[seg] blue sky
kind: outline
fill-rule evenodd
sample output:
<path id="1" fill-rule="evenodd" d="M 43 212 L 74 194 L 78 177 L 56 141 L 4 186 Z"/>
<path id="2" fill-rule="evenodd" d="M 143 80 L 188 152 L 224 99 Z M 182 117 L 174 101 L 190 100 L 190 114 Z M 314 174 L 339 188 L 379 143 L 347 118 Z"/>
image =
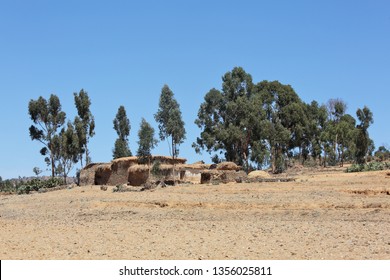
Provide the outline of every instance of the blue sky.
<path id="1" fill-rule="evenodd" d="M 92 158 L 97 163 L 111 160 L 113 146 L 116 136 L 112 123 L 119 106 L 124 105 L 131 123 L 130 148 L 135 153 L 139 124 L 143 116 L 158 130 L 153 115 L 157 110 L 159 95 L 164 84 L 169 84 L 181 106 L 187 131 L 187 141 L 181 147 L 181 155 L 191 162 L 201 160 L 209 161 L 209 154 L 197 155 L 191 147 L 200 131 L 194 123 L 200 105 L 209 88 L 220 88 L 222 75 L 236 66 L 241 66 L 252 75 L 254 81 L 275 80 L 291 85 L 306 103 L 314 99 L 324 104 L 329 98 L 341 98 L 348 103 L 348 113 L 355 115 L 356 109 L 366 105 L 373 111 L 375 123 L 369 131 L 377 146 L 390 143 L 389 117 L 390 45 L 390 1 L 270 1 L 203 1 L 40 1 L 0 0 L 0 90 L 1 98 L 0 121 L 1 134 L 0 157 L 0 176 L 7 178 L 33 175 L 32 167 L 46 168 L 40 152 L 41 144 L 30 140 L 28 130 L 31 123 L 27 110 L 29 100 L 43 96 L 48 98 L 52 92 L 58 95 L 69 118 L 73 119 L 76 113 L 72 93 L 84 88 L 93 100 L 91 109 L 96 119 L 96 135 L 90 142 Z M 168 145 L 160 142 L 155 154 L 168 154 Z"/>

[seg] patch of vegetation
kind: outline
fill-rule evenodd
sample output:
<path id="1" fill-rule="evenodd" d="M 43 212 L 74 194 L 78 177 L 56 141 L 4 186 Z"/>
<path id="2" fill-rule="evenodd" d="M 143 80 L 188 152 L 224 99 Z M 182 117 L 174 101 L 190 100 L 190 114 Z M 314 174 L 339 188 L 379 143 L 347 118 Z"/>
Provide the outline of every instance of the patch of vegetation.
<path id="1" fill-rule="evenodd" d="M 388 162 L 371 162 L 367 164 L 354 164 L 348 168 L 347 168 L 346 172 L 350 173 L 355 172 L 359 172 L 378 171 L 390 169 L 390 163 Z"/>
<path id="2" fill-rule="evenodd" d="M 155 162 L 152 167 L 151 172 L 153 175 L 157 177 L 162 175 L 161 164 L 161 162 L 159 161 L 155 161 Z"/>
<path id="3" fill-rule="evenodd" d="M 31 180 L 26 181 L 10 180 L 6 180 L 0 183 L 0 192 L 4 192 L 20 194 L 28 194 L 33 191 L 38 191 L 42 189 L 48 189 L 60 186 L 64 184 L 64 182 L 62 178 L 58 178 L 54 177 L 56 178 L 51 178 L 47 180 L 44 180 L 36 178 Z"/>

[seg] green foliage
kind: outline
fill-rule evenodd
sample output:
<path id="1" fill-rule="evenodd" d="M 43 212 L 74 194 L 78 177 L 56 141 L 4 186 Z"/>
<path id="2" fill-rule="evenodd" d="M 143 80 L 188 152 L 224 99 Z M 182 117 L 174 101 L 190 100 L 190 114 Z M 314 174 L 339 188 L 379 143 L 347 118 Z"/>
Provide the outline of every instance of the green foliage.
<path id="1" fill-rule="evenodd" d="M 124 157 L 128 157 L 132 155 L 128 145 L 128 141 L 120 139 L 118 139 L 115 141 L 115 145 L 113 151 L 113 159 L 121 158 Z"/>
<path id="2" fill-rule="evenodd" d="M 19 194 L 28 194 L 33 191 L 38 191 L 41 189 L 48 189 L 56 187 L 64 184 L 64 183 L 63 179 L 55 177 L 53 179 L 53 177 L 47 180 L 44 180 L 36 178 L 28 181 L 23 181 L 7 180 L 3 182 L 0 183 L 0 191 L 3 192 L 7 192 Z"/>
<path id="3" fill-rule="evenodd" d="M 28 112 L 32 121 L 35 125 L 30 126 L 29 130 L 31 139 L 36 140 L 43 144 L 43 147 L 40 152 L 45 158 L 45 162 L 49 165 L 51 165 L 52 177 L 54 177 L 56 169 L 54 155 L 54 151 L 53 140 L 57 133 L 58 129 L 62 127 L 65 121 L 66 115 L 62 110 L 61 112 L 61 106 L 59 98 L 55 95 L 52 94 L 47 102 L 46 98 L 40 97 L 36 100 L 30 100 L 28 107 Z"/>
<path id="4" fill-rule="evenodd" d="M 193 146 L 197 154 L 204 150 L 214 155 L 213 161 L 221 160 L 219 154 L 225 154 L 225 160 L 231 161 L 248 168 L 255 165 L 259 168 L 270 163 L 273 173 L 278 173 L 284 171 L 286 167 L 286 161 L 290 159 L 292 155 L 297 154 L 302 164 L 307 160 L 319 161 L 331 165 L 342 164 L 346 161 L 365 159 L 366 155 L 373 153 L 374 149 L 373 141 L 368 137 L 367 129 L 372 122 L 372 114 L 368 108 L 358 110 L 357 114 L 361 124 L 356 127 L 356 120 L 350 115 L 346 114 L 347 106 L 342 99 L 330 99 L 326 105 L 320 106 L 315 100 L 306 105 L 290 85 L 284 85 L 277 81 L 263 81 L 257 84 L 253 84 L 252 77 L 241 68 L 237 67 L 225 74 L 222 79 L 222 91 L 213 88 L 206 94 L 198 112 L 198 117 L 195 122 L 202 131 Z"/>
<path id="5" fill-rule="evenodd" d="M 186 137 L 185 125 L 182 119 L 182 114 L 180 110 L 180 106 L 174 97 L 173 93 L 167 85 L 164 85 L 161 92 L 159 103 L 159 108 L 157 112 L 154 116 L 159 128 L 159 135 L 161 140 L 163 141 L 169 137 L 171 141 L 171 154 L 173 159 L 178 157 L 179 151 L 179 147 L 184 141 Z"/>
<path id="6" fill-rule="evenodd" d="M 378 171 L 390 169 L 390 163 L 386 162 L 371 162 L 367 164 L 354 164 L 347 168 L 346 172 L 352 173 L 353 172 L 359 172 Z"/>
<path id="7" fill-rule="evenodd" d="M 121 185 L 116 185 L 116 186 L 113 190 L 114 193 L 119 192 L 125 192 L 123 191 L 127 188 L 125 186 Z"/>
<path id="8" fill-rule="evenodd" d="M 244 166 L 248 169 L 250 160 L 263 161 L 265 157 L 264 151 L 265 145 L 264 141 L 261 136 L 263 130 L 262 121 L 265 115 L 261 105 L 261 100 L 259 95 L 254 94 L 254 87 L 251 76 L 240 67 L 236 67 L 231 72 L 227 72 L 222 78 L 222 91 L 213 88 L 204 96 L 204 101 L 200 106 L 197 118 L 195 122 L 202 131 L 193 146 L 199 154 L 201 150 L 205 150 L 211 154 L 215 152 L 224 153 L 225 159 Z M 213 162 L 217 162 L 221 160 L 218 155 L 214 155 Z"/>
<path id="9" fill-rule="evenodd" d="M 157 141 L 154 136 L 155 131 L 153 127 L 143 118 L 142 119 L 141 124 L 138 133 L 139 140 L 138 143 L 139 147 L 137 151 L 137 155 L 139 158 L 139 162 L 143 164 L 148 163 L 150 162 L 151 156 L 151 150 L 156 146 L 157 142 Z"/>
<path id="10" fill-rule="evenodd" d="M 95 135 L 95 122 L 94 117 L 90 111 L 91 101 L 89 97 L 87 92 L 81 89 L 79 93 L 74 93 L 75 105 L 77 109 L 78 115 L 75 119 L 74 123 L 78 138 L 79 142 L 79 155 L 81 162 L 82 166 L 83 155 L 85 152 L 85 161 L 87 166 L 91 161 L 90 155 L 88 147 L 89 140 Z"/>
<path id="11" fill-rule="evenodd" d="M 381 161 L 385 161 L 390 159 L 390 151 L 384 146 L 380 146 L 376 152 L 375 153 L 375 157 L 376 157 Z"/>
<path id="12" fill-rule="evenodd" d="M 43 171 L 38 167 L 34 167 L 33 170 L 34 174 L 37 176 L 39 176 Z"/>
<path id="13" fill-rule="evenodd" d="M 55 158 L 58 162 L 58 174 L 62 174 L 66 183 L 67 176 L 74 166 L 78 161 L 80 153 L 80 150 L 78 134 L 71 122 L 68 122 L 67 127 L 62 129 L 59 135 L 53 138 L 53 142 L 55 149 Z"/>
<path id="14" fill-rule="evenodd" d="M 371 142 L 368 131 L 369 126 L 373 123 L 373 115 L 369 108 L 365 106 L 363 109 L 358 109 L 356 113 L 360 123 L 357 127 L 356 138 L 355 136 L 356 153 L 355 151 L 356 162 L 359 164 L 364 164 L 366 161 L 366 156 L 368 155 L 369 149 Z"/>
<path id="15" fill-rule="evenodd" d="M 132 156 L 128 143 L 128 139 L 130 132 L 131 127 L 129 119 L 127 117 L 126 111 L 124 107 L 125 106 L 120 106 L 116 115 L 115 119 L 113 120 L 114 128 L 118 135 L 118 139 L 116 140 L 115 145 L 113 151 L 113 158 L 115 159 L 123 157 L 127 157 Z"/>
<path id="16" fill-rule="evenodd" d="M 162 175 L 161 164 L 161 162 L 159 161 L 155 161 L 152 167 L 151 172 L 154 176 L 158 177 Z"/>

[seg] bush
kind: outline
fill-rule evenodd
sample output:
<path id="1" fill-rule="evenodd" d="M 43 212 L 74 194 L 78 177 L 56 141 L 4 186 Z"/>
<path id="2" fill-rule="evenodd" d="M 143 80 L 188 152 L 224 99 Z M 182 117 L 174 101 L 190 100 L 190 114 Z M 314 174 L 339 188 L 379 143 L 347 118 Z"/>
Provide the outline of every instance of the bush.
<path id="1" fill-rule="evenodd" d="M 51 178 L 49 179 L 41 182 L 43 182 L 43 187 L 46 188 L 52 188 L 63 185 L 64 184 L 64 180 L 61 178 Z"/>
<path id="2" fill-rule="evenodd" d="M 161 176 L 162 173 L 161 168 L 161 163 L 160 161 L 156 161 L 153 165 L 151 171 L 152 174 L 156 176 L 156 177 Z"/>
<path id="3" fill-rule="evenodd" d="M 4 182 L 1 183 L 0 190 L 2 192 L 8 192 L 20 194 L 28 194 L 32 191 L 38 191 L 42 189 L 53 188 L 58 186 L 63 185 L 63 179 L 59 178 L 51 178 L 47 180 L 43 180 L 36 178 L 31 180 L 23 182 L 24 181 L 14 181 L 8 180 Z"/>
<path id="4" fill-rule="evenodd" d="M 347 168 L 346 172 L 350 173 L 355 172 L 359 172 L 363 171 L 364 167 L 364 165 L 358 164 L 354 164 L 352 165 L 348 168 Z"/>
<path id="5" fill-rule="evenodd" d="M 381 162 L 371 162 L 367 164 L 355 164 L 348 168 L 347 168 L 346 172 L 359 172 L 366 171 L 364 172 L 373 171 L 378 171 L 390 169 L 390 163 L 386 162 L 385 163 Z"/>

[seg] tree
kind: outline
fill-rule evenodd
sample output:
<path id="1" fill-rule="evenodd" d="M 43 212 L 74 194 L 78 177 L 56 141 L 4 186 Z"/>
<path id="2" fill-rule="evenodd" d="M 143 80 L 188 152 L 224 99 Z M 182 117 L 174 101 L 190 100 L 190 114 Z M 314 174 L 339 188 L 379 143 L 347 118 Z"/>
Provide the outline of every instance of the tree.
<path id="1" fill-rule="evenodd" d="M 265 160 L 266 156 L 264 142 L 261 137 L 262 133 L 262 127 L 261 122 L 265 116 L 259 96 L 254 93 L 253 89 L 254 87 L 251 75 L 245 72 L 243 68 L 239 67 L 235 67 L 231 72 L 227 72 L 222 78 L 222 91 L 213 88 L 205 95 L 204 100 L 199 109 L 198 116 L 195 122 L 202 131 L 193 146 L 198 154 L 201 150 L 205 150 L 210 154 L 214 152 L 224 153 L 224 156 L 227 161 L 232 161 L 240 165 L 244 166 L 247 171 L 249 170 L 250 161 L 255 162 L 261 165 Z M 220 161 L 218 155 L 214 155 L 213 161 Z"/>
<path id="2" fill-rule="evenodd" d="M 154 116 L 159 128 L 159 136 L 162 141 L 167 140 L 169 144 L 169 138 L 171 142 L 170 145 L 170 151 L 173 161 L 173 176 L 175 176 L 175 158 L 177 158 L 179 153 L 179 147 L 184 141 L 186 137 L 185 125 L 182 119 L 182 114 L 180 110 L 180 107 L 168 85 L 164 85 L 161 92 L 159 103 L 159 108 L 157 112 Z"/>
<path id="3" fill-rule="evenodd" d="M 59 135 L 54 137 L 55 155 L 56 160 L 59 162 L 57 172 L 59 176 L 61 173 L 64 178 L 64 183 L 66 184 L 68 174 L 72 169 L 74 165 L 78 162 L 79 158 L 80 148 L 79 146 L 80 142 L 76 131 L 72 123 L 68 121 L 67 125 L 67 129 L 63 128 L 62 129 Z"/>
<path id="4" fill-rule="evenodd" d="M 151 150 L 156 146 L 157 142 L 157 141 L 154 137 L 155 130 L 154 129 L 143 117 L 142 119 L 139 132 L 138 133 L 139 140 L 138 142 L 139 148 L 138 146 L 137 154 L 139 163 L 144 164 L 148 163 L 149 170 L 149 174 L 150 172 L 150 165 L 152 154 L 151 155 Z"/>
<path id="5" fill-rule="evenodd" d="M 159 107 L 158 111 L 154 116 L 159 128 L 159 135 L 161 140 L 163 141 L 170 138 L 170 153 L 173 159 L 177 158 L 179 151 L 179 145 L 183 143 L 186 137 L 185 125 L 182 119 L 182 114 L 180 110 L 180 106 L 174 97 L 173 93 L 167 85 L 164 85 L 161 92 L 159 103 Z"/>
<path id="6" fill-rule="evenodd" d="M 375 153 L 375 157 L 376 157 L 381 161 L 386 161 L 390 159 L 390 151 L 383 145 L 378 148 L 378 149 Z"/>
<path id="7" fill-rule="evenodd" d="M 113 152 L 113 158 L 115 159 L 123 157 L 127 157 L 132 156 L 132 154 L 129 148 L 128 141 L 128 139 L 130 132 L 131 127 L 129 119 L 127 117 L 126 111 L 124 107 L 125 106 L 120 106 L 113 122 L 115 131 L 116 131 L 118 135 L 118 139 L 116 140 L 115 145 Z"/>
<path id="8" fill-rule="evenodd" d="M 284 85 L 277 81 L 262 81 L 256 85 L 256 89 L 261 98 L 266 117 L 263 123 L 265 139 L 269 148 L 271 157 L 271 167 L 273 173 L 282 173 L 286 167 L 285 163 L 285 159 L 289 150 L 295 148 L 302 138 L 302 127 L 307 124 L 305 119 L 300 119 L 306 117 L 303 104 L 299 97 L 290 85 Z M 298 112 L 294 113 L 296 109 Z"/>
<path id="9" fill-rule="evenodd" d="M 344 133 L 345 137 L 345 133 L 342 128 L 347 128 L 346 126 L 348 122 L 343 123 L 340 128 L 340 123 L 347 110 L 347 104 L 341 99 L 336 99 L 331 99 L 327 102 L 328 116 L 329 117 L 328 122 L 328 132 L 327 136 L 329 137 L 329 146 L 334 150 L 330 153 L 331 155 L 330 162 L 333 166 L 338 163 L 343 164 L 342 153 L 340 152 L 343 148 L 339 141 L 340 133 Z M 350 117 L 347 118 L 350 119 Z M 349 122 L 352 123 L 352 121 Z"/>
<path id="10" fill-rule="evenodd" d="M 321 134 L 325 126 L 328 114 L 325 106 L 319 106 L 318 101 L 312 101 L 311 103 L 306 105 L 307 107 L 306 111 L 308 122 L 306 134 L 307 139 L 309 143 L 309 151 L 312 157 L 315 161 L 319 160 L 320 165 L 321 163 L 322 147 Z"/>
<path id="11" fill-rule="evenodd" d="M 342 116 L 341 115 L 339 122 L 336 124 L 335 129 L 337 137 L 337 141 L 338 159 L 340 166 L 342 167 L 346 158 L 352 160 L 355 147 L 354 141 L 356 132 L 355 128 L 356 124 L 356 121 L 351 115 L 347 114 Z"/>
<path id="12" fill-rule="evenodd" d="M 38 167 L 34 167 L 33 170 L 34 174 L 38 177 L 43 171 Z"/>
<path id="13" fill-rule="evenodd" d="M 357 127 L 356 138 L 355 137 L 356 152 L 355 154 L 356 158 L 356 162 L 359 164 L 363 164 L 366 162 L 366 158 L 371 141 L 369 137 L 368 129 L 371 124 L 373 124 L 373 115 L 370 109 L 366 106 L 362 109 L 358 109 L 356 113 L 359 121 L 360 121 L 360 123 Z"/>
<path id="14" fill-rule="evenodd" d="M 81 165 L 83 168 L 83 155 L 85 152 L 85 161 L 87 166 L 91 161 L 90 153 L 88 147 L 89 140 L 95 135 L 95 121 L 93 116 L 90 110 L 91 101 L 89 97 L 87 92 L 81 89 L 79 93 L 74 93 L 75 105 L 77 109 L 78 115 L 75 119 L 75 129 L 76 129 L 79 141 L 80 153 L 79 157 L 80 159 Z"/>
<path id="15" fill-rule="evenodd" d="M 54 177 L 56 172 L 55 160 L 53 151 L 54 147 L 53 144 L 53 140 L 57 133 L 58 129 L 62 127 L 65 121 L 66 115 L 61 109 L 61 106 L 59 98 L 56 95 L 52 94 L 47 102 L 46 98 L 40 97 L 36 100 L 30 100 L 28 107 L 28 111 L 31 119 L 35 125 L 30 126 L 29 130 L 31 139 L 36 140 L 43 144 L 44 146 L 40 151 L 41 155 L 46 156 L 45 161 L 47 165 L 51 165 L 52 177 Z"/>

